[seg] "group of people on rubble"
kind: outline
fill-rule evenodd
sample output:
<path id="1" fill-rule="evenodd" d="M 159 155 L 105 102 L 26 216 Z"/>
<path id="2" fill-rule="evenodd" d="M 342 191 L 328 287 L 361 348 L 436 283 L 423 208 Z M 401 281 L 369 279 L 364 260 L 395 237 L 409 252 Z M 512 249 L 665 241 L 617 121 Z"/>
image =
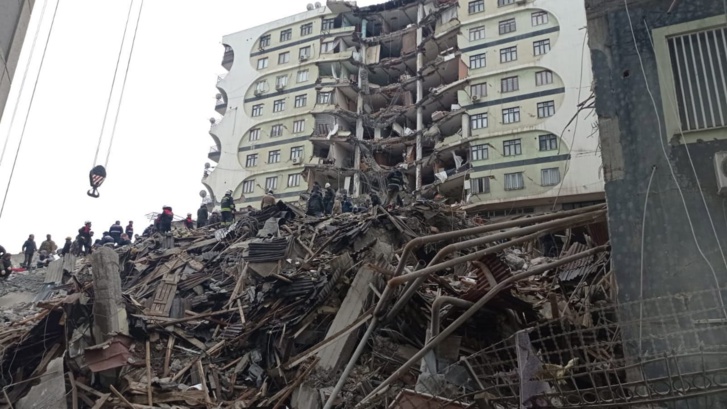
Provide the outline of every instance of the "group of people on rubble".
<path id="1" fill-rule="evenodd" d="M 132 237 L 134 237 L 134 230 L 133 221 L 129 221 L 126 227 L 122 227 L 121 222 L 117 220 L 110 228 L 102 233 L 101 237 L 94 240 L 94 233 L 92 229 L 92 222 L 86 221 L 82 227 L 78 229 L 78 234 L 75 241 L 71 241 L 71 237 L 66 237 L 66 242 L 60 254 L 62 256 L 70 253 L 76 255 L 87 255 L 92 253 L 93 249 L 101 246 L 118 247 L 124 246 L 132 244 Z"/>

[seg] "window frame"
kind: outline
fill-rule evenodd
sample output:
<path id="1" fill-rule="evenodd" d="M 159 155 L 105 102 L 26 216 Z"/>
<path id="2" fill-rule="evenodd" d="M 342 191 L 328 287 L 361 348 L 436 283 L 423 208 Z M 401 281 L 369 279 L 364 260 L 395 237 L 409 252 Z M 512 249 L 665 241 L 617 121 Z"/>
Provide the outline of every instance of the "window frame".
<path id="1" fill-rule="evenodd" d="M 288 75 L 280 75 L 276 76 L 276 88 L 280 87 L 284 87 L 287 86 L 288 82 Z"/>
<path id="2" fill-rule="evenodd" d="M 270 34 L 266 34 L 266 35 L 261 36 L 259 42 L 259 47 L 262 48 L 269 47 L 271 42 L 271 36 Z"/>
<path id="3" fill-rule="evenodd" d="M 282 43 L 288 41 L 290 41 L 292 38 L 292 28 L 288 28 L 280 31 L 280 42 Z"/>
<path id="4" fill-rule="evenodd" d="M 259 117 L 263 115 L 264 105 L 265 104 L 256 104 L 252 106 L 251 111 L 251 117 Z"/>
<path id="5" fill-rule="evenodd" d="M 515 172 L 511 173 L 504 173 L 504 190 L 507 191 L 521 190 L 525 189 L 524 176 L 523 172 Z M 511 185 L 512 179 L 516 181 L 518 186 L 513 187 L 507 185 Z"/>
<path id="6" fill-rule="evenodd" d="M 285 51 L 278 54 L 278 65 L 282 65 L 286 64 L 290 62 L 290 51 Z"/>
<path id="7" fill-rule="evenodd" d="M 500 63 L 503 64 L 517 61 L 518 57 L 518 49 L 517 45 L 513 46 L 500 49 Z"/>
<path id="8" fill-rule="evenodd" d="M 483 83 L 482 83 L 470 85 L 470 97 L 475 97 L 475 96 L 479 98 L 487 97 L 487 83 L 485 82 Z M 478 92 L 478 91 L 482 91 L 483 92 Z"/>
<path id="9" fill-rule="evenodd" d="M 522 138 L 517 138 L 503 141 L 503 156 L 506 157 L 518 156 L 522 155 Z"/>
<path id="10" fill-rule="evenodd" d="M 556 112 L 554 99 L 549 101 L 544 101 L 537 103 L 537 118 L 548 118 L 554 116 Z"/>
<path id="11" fill-rule="evenodd" d="M 561 183 L 561 176 L 559 167 L 552 168 L 547 168 L 541 169 L 541 186 L 555 186 Z M 553 181 L 553 175 L 557 176 L 557 181 Z M 548 174 L 548 183 L 546 183 L 546 171 Z"/>
<path id="12" fill-rule="evenodd" d="M 258 164 L 258 160 L 259 156 L 258 153 L 252 153 L 247 155 L 246 154 L 245 167 L 245 168 L 256 167 Z"/>
<path id="13" fill-rule="evenodd" d="M 274 100 L 273 103 L 273 113 L 277 113 L 285 111 L 285 100 L 284 98 L 282 99 Z"/>
<path id="14" fill-rule="evenodd" d="M 310 35 L 312 35 L 313 31 L 313 24 L 314 23 L 311 22 L 303 24 L 300 27 L 300 36 L 303 37 Z"/>
<path id="15" fill-rule="evenodd" d="M 312 56 L 312 48 L 309 44 L 308 46 L 300 47 L 299 50 L 299 60 L 306 59 L 310 59 Z"/>
<path id="16" fill-rule="evenodd" d="M 293 133 L 300 133 L 305 132 L 305 119 L 300 119 L 302 120 L 295 120 L 293 123 Z"/>
<path id="17" fill-rule="evenodd" d="M 267 164 L 272 164 L 279 163 L 281 159 L 281 153 L 280 149 L 274 149 L 276 150 L 272 150 L 268 151 L 268 159 L 266 163 Z"/>
<path id="18" fill-rule="evenodd" d="M 265 184 L 265 189 L 266 191 L 273 190 L 273 191 L 277 190 L 278 182 L 278 176 L 269 176 L 271 177 L 266 177 Z"/>
<path id="19" fill-rule="evenodd" d="M 249 180 L 243 181 L 242 192 L 243 194 L 247 194 L 254 193 L 255 189 L 255 179 L 253 179 Z"/>
<path id="20" fill-rule="evenodd" d="M 480 13 L 485 11 L 485 4 L 484 0 L 473 0 L 468 2 L 468 14 L 471 14 L 469 15 Z"/>
<path id="21" fill-rule="evenodd" d="M 302 159 L 304 152 L 304 147 L 305 146 L 302 145 L 298 146 L 294 146 L 290 148 L 290 159 L 291 161 L 297 159 Z"/>
<path id="22" fill-rule="evenodd" d="M 261 70 L 266 69 L 269 65 L 269 61 L 268 57 L 262 57 L 257 60 L 257 70 Z"/>
<path id="23" fill-rule="evenodd" d="M 554 134 L 543 134 L 538 136 L 539 147 L 539 151 L 543 152 L 546 151 L 552 151 L 558 149 L 558 137 Z"/>
<path id="24" fill-rule="evenodd" d="M 327 32 L 331 31 L 331 30 L 335 29 L 335 18 L 324 18 L 323 20 L 322 18 L 321 29 L 322 31 Z"/>
<path id="25" fill-rule="evenodd" d="M 506 77 L 501 78 L 501 93 L 509 93 L 519 91 L 519 75 L 512 76 Z"/>
<path id="26" fill-rule="evenodd" d="M 513 33 L 517 31 L 517 21 L 515 17 L 512 17 L 498 22 L 498 31 L 499 35 L 503 35 Z"/>
<path id="27" fill-rule="evenodd" d="M 470 61 L 469 69 L 473 69 L 472 70 L 476 69 L 485 68 L 486 66 L 486 53 L 479 53 L 481 54 L 471 55 L 469 57 L 469 63 Z M 480 64 L 481 62 L 481 65 L 477 65 Z"/>
<path id="28" fill-rule="evenodd" d="M 283 135 L 283 128 L 284 128 L 282 124 L 273 124 L 271 127 L 270 136 L 271 138 L 282 137 Z"/>
<path id="29" fill-rule="evenodd" d="M 259 128 L 253 128 L 249 130 L 248 135 L 248 141 L 251 142 L 258 141 L 260 138 L 261 133 L 261 129 Z"/>
<path id="30" fill-rule="evenodd" d="M 548 54 L 551 50 L 551 43 L 549 38 L 547 39 L 537 40 L 533 42 L 533 56 L 540 56 Z"/>
<path id="31" fill-rule="evenodd" d="M 482 176 L 484 177 L 471 178 L 470 181 L 471 193 L 474 195 L 483 194 L 487 194 L 491 193 L 491 189 L 490 178 L 489 176 Z M 477 186 L 477 189 L 474 187 Z"/>
<path id="32" fill-rule="evenodd" d="M 549 70 L 540 70 L 542 71 L 537 71 L 535 74 L 535 82 L 536 86 L 542 86 L 552 84 L 554 81 L 553 71 Z"/>
<path id="33" fill-rule="evenodd" d="M 484 25 L 480 25 L 482 26 L 477 26 L 469 29 L 468 33 L 469 33 L 468 37 L 470 42 L 477 41 L 484 39 L 486 34 L 485 27 Z"/>
<path id="34" fill-rule="evenodd" d="M 293 187 L 299 187 L 301 182 L 301 174 L 299 173 L 294 173 L 292 174 L 288 174 L 287 186 L 288 188 Z M 291 178 L 294 183 L 295 184 L 291 183 Z"/>
<path id="35" fill-rule="evenodd" d="M 489 145 L 485 143 L 485 144 L 472 145 L 470 148 L 470 160 L 472 161 L 489 160 Z"/>
<path id="36" fill-rule="evenodd" d="M 541 10 L 539 11 L 535 11 L 531 13 L 531 23 L 532 27 L 534 27 L 547 24 L 549 23 L 549 14 L 547 11 Z"/>
<path id="37" fill-rule="evenodd" d="M 517 107 L 503 108 L 502 111 L 502 124 L 508 124 L 519 123 L 521 118 L 520 115 L 520 108 L 518 105 Z"/>
<path id="38" fill-rule="evenodd" d="M 301 94 L 294 97 L 294 108 L 302 108 L 306 106 L 307 104 L 307 94 Z"/>
<path id="39" fill-rule="evenodd" d="M 488 113 L 479 113 L 470 115 L 470 130 L 484 129 L 488 128 Z M 477 127 L 474 125 L 483 125 Z"/>
<path id="40" fill-rule="evenodd" d="M 515 0 L 498 0 L 498 7 L 503 7 L 509 5 L 511 5 L 515 3 Z"/>
<path id="41" fill-rule="evenodd" d="M 297 83 L 300 83 L 307 82 L 309 78 L 309 70 L 307 69 L 303 69 L 305 70 L 298 70 L 296 75 Z M 304 75 L 305 79 L 301 80 L 302 75 L 303 77 Z"/>
<path id="42" fill-rule="evenodd" d="M 323 104 L 328 105 L 332 103 L 333 97 L 333 92 L 331 91 L 319 91 L 316 99 L 316 103 L 319 104 Z M 327 94 L 327 98 L 322 97 Z"/>

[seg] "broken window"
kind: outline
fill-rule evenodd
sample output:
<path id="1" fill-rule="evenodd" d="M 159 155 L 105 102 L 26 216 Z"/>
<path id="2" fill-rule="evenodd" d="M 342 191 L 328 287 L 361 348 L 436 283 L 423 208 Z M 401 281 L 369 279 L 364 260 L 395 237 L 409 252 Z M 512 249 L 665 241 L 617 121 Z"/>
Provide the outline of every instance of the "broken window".
<path id="1" fill-rule="evenodd" d="M 470 28 L 469 31 L 469 41 L 475 41 L 480 40 L 485 38 L 485 27 L 483 26 L 477 26 L 479 27 Z"/>
<path id="2" fill-rule="evenodd" d="M 312 23 L 309 23 L 301 25 L 300 29 L 300 33 L 301 37 L 304 36 L 311 35 L 313 31 L 313 25 Z"/>
<path id="3" fill-rule="evenodd" d="M 536 11 L 538 12 L 533 12 L 531 15 L 531 20 L 532 26 L 537 26 L 547 24 L 549 20 L 548 13 L 545 11 Z"/>
<path id="4" fill-rule="evenodd" d="M 515 18 L 509 18 L 511 19 L 504 20 L 499 22 L 499 34 L 501 35 L 513 32 L 517 31 L 516 30 L 516 22 Z"/>
<path id="5" fill-rule="evenodd" d="M 487 54 L 484 53 L 475 55 L 469 57 L 470 59 L 470 69 L 475 69 L 482 68 L 486 66 L 486 55 Z"/>
<path id="6" fill-rule="evenodd" d="M 308 71 L 307 69 L 305 70 L 299 70 L 297 73 L 297 82 L 300 83 L 308 81 Z"/>
<path id="7" fill-rule="evenodd" d="M 522 172 L 518 172 L 516 173 L 510 173 L 504 175 L 505 179 L 505 190 L 517 190 L 524 189 L 524 181 Z"/>
<path id="8" fill-rule="evenodd" d="M 257 166 L 258 160 L 258 154 L 250 154 L 246 156 L 246 167 L 252 167 Z"/>
<path id="9" fill-rule="evenodd" d="M 505 48 L 500 50 L 500 61 L 501 63 L 505 63 L 515 61 L 517 60 L 517 46 L 512 46 L 514 47 Z"/>
<path id="10" fill-rule="evenodd" d="M 302 60 L 306 60 L 310 58 L 311 56 L 311 46 L 307 46 L 299 49 L 299 59 Z"/>
<path id="11" fill-rule="evenodd" d="M 334 29 L 335 27 L 335 21 L 334 17 L 329 19 L 323 19 L 322 24 L 322 31 L 329 31 Z"/>
<path id="12" fill-rule="evenodd" d="M 490 177 L 483 177 L 471 179 L 471 186 L 472 194 L 490 193 Z"/>
<path id="13" fill-rule="evenodd" d="M 542 102 L 537 104 L 537 109 L 538 117 L 541 118 L 552 117 L 555 113 L 555 106 L 554 101 L 548 101 Z"/>
<path id="14" fill-rule="evenodd" d="M 321 53 L 331 53 L 334 51 L 336 42 L 334 41 L 326 41 L 328 42 L 323 42 L 321 46 Z"/>
<path id="15" fill-rule="evenodd" d="M 551 48 L 550 42 L 549 38 L 544 40 L 540 40 L 533 43 L 533 51 L 535 56 L 542 55 L 543 55 L 549 52 Z"/>
<path id="16" fill-rule="evenodd" d="M 259 70 L 264 69 L 268 67 L 268 58 L 266 57 L 264 58 L 262 58 L 258 59 L 257 64 L 257 69 Z"/>
<path id="17" fill-rule="evenodd" d="M 293 124 L 294 131 L 292 132 L 296 133 L 299 133 L 304 132 L 305 128 L 305 120 L 295 120 Z"/>
<path id="18" fill-rule="evenodd" d="M 299 174 L 289 174 L 288 177 L 287 187 L 296 187 L 300 186 L 301 179 L 301 175 Z"/>
<path id="19" fill-rule="evenodd" d="M 501 93 L 505 93 L 512 92 L 519 90 L 519 79 L 517 75 L 512 77 L 501 78 Z"/>
<path id="20" fill-rule="evenodd" d="M 279 89 L 283 88 L 287 85 L 287 81 L 288 77 L 287 75 L 276 76 L 276 88 Z"/>
<path id="21" fill-rule="evenodd" d="M 520 122 L 520 107 L 513 107 L 511 108 L 507 108 L 502 110 L 503 124 L 507 124 Z"/>
<path id="22" fill-rule="evenodd" d="M 480 13 L 478 12 L 483 12 L 485 8 L 484 0 L 477 0 L 473 1 L 468 2 L 468 10 L 469 14 Z"/>
<path id="23" fill-rule="evenodd" d="M 245 193 L 253 193 L 254 191 L 255 185 L 255 181 L 254 179 L 252 180 L 244 181 L 243 183 L 243 187 L 242 192 Z"/>
<path id="24" fill-rule="evenodd" d="M 285 29 L 287 30 L 282 30 L 280 33 L 280 42 L 288 41 L 292 39 L 292 29 Z"/>
<path id="25" fill-rule="evenodd" d="M 488 124 L 488 120 L 487 113 L 481 113 L 483 114 L 478 114 L 472 115 L 470 120 L 471 122 L 471 129 L 474 129 L 472 130 L 487 128 Z"/>
<path id="26" fill-rule="evenodd" d="M 276 176 L 272 177 L 267 177 L 265 182 L 265 186 L 266 190 L 276 190 L 277 188 L 278 182 L 278 178 L 279 177 Z"/>
<path id="27" fill-rule="evenodd" d="M 265 80 L 261 80 L 256 83 L 256 87 L 255 89 L 256 93 L 261 93 L 266 91 L 267 87 L 267 81 Z"/>
<path id="28" fill-rule="evenodd" d="M 252 117 L 257 117 L 261 116 L 263 112 L 263 108 L 264 104 L 257 104 L 252 107 L 252 111 L 251 113 Z"/>
<path id="29" fill-rule="evenodd" d="M 280 150 L 271 150 L 268 155 L 268 159 L 267 163 L 270 164 L 278 163 L 280 160 Z"/>
<path id="30" fill-rule="evenodd" d="M 268 47 L 270 44 L 271 39 L 271 35 L 268 34 L 263 36 L 260 39 L 259 45 L 261 48 Z"/>
<path id="31" fill-rule="evenodd" d="M 475 145 L 471 147 L 471 161 L 485 160 L 489 158 L 489 154 L 488 145 L 484 144 L 479 145 Z"/>
<path id="32" fill-rule="evenodd" d="M 249 131 L 249 141 L 255 141 L 259 140 L 260 136 L 260 129 L 258 128 L 254 128 Z"/>
<path id="33" fill-rule="evenodd" d="M 285 107 L 285 100 L 283 99 L 279 99 L 281 100 L 276 100 L 274 101 L 273 112 L 280 112 L 284 111 Z"/>
<path id="34" fill-rule="evenodd" d="M 557 150 L 557 136 L 553 134 L 547 134 L 545 135 L 539 135 L 539 150 L 544 151 Z"/>
<path id="35" fill-rule="evenodd" d="M 327 135 L 330 131 L 329 125 L 326 123 L 317 123 L 316 126 L 316 134 L 319 135 Z"/>
<path id="36" fill-rule="evenodd" d="M 288 63 L 289 61 L 290 63 L 290 52 L 283 52 L 278 55 L 278 63 L 279 65 Z"/>
<path id="37" fill-rule="evenodd" d="M 546 169 L 542 169 L 541 174 L 541 186 L 550 186 L 557 185 L 560 181 L 560 175 L 559 168 L 550 168 Z"/>
<path id="38" fill-rule="evenodd" d="M 498 0 L 498 7 L 501 7 L 507 5 L 514 4 L 515 2 L 515 0 Z"/>
<path id="39" fill-rule="evenodd" d="M 273 125 L 271 129 L 271 137 L 279 137 L 283 135 L 283 125 L 281 124 L 275 124 L 277 125 Z"/>
<path id="40" fill-rule="evenodd" d="M 511 140 L 507 140 L 503 142 L 503 156 L 517 156 L 522 154 L 522 150 L 521 139 L 515 139 Z"/>
<path id="41" fill-rule="evenodd" d="M 536 86 L 540 86 L 549 84 L 553 83 L 553 75 L 552 71 L 547 70 L 543 70 L 535 73 Z"/>
<path id="42" fill-rule="evenodd" d="M 302 94 L 295 97 L 294 105 L 296 109 L 297 108 L 298 108 L 306 106 L 307 102 L 307 96 L 306 94 Z"/>
<path id="43" fill-rule="evenodd" d="M 290 159 L 293 160 L 299 159 L 303 156 L 304 148 L 303 146 L 295 146 L 297 147 L 292 147 L 290 151 Z"/>
<path id="44" fill-rule="evenodd" d="M 320 92 L 318 93 L 317 102 L 319 104 L 325 104 L 323 105 L 331 104 L 332 100 L 332 92 Z"/>
<path id="45" fill-rule="evenodd" d="M 471 85 L 470 88 L 470 96 L 473 97 L 483 97 L 487 96 L 487 86 L 486 82 L 481 84 Z"/>

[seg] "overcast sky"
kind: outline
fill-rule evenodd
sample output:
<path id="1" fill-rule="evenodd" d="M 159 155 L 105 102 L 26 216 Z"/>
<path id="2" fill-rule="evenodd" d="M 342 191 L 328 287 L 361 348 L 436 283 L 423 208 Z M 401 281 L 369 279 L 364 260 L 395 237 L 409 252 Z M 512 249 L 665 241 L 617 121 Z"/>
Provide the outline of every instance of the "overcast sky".
<path id="1" fill-rule="evenodd" d="M 303 11 L 309 2 L 304 0 L 269 0 L 261 2 L 246 0 L 145 0 L 115 138 L 108 165 L 108 178 L 101 188 L 99 200 L 87 197 L 88 173 L 92 167 L 130 1 L 61 0 L 4 211 L 0 220 L 0 243 L 11 252 L 19 252 L 28 234 L 35 234 L 37 242 L 50 233 L 59 245 L 66 236 L 74 236 L 85 220 L 92 220 L 97 237 L 119 218 L 124 225 L 133 219 L 139 235 L 148 222 L 144 214 L 160 210 L 164 204 L 171 205 L 177 215 L 196 214 L 200 201 L 201 179 L 208 149 L 214 143 L 208 134 L 210 117 L 214 115 L 216 76 L 226 71 L 220 64 L 223 55 L 222 36 Z M 0 142 L 10 134 L 7 152 L 0 166 L 0 200 L 4 194 L 55 5 L 58 0 L 37 0 L 8 102 L 0 126 Z M 22 76 L 30 56 L 30 67 L 13 128 L 8 130 L 13 109 L 18 99 Z M 112 103 L 107 129 L 103 137 L 99 161 L 104 163 L 116 104 Z M 47 5 L 34 55 L 29 56 L 44 1 Z M 117 81 L 119 90 L 126 60 L 123 56 Z M 126 50 L 131 43 L 133 25 L 127 34 Z M 362 0 L 359 5 L 382 3 L 376 0 Z M 135 0 L 132 22 L 141 1 Z"/>

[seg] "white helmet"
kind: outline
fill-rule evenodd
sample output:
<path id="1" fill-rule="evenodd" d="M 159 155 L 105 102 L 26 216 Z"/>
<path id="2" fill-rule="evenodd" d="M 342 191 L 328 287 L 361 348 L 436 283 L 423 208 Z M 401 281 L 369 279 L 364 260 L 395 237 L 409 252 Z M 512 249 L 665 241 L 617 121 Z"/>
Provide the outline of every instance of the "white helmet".
<path id="1" fill-rule="evenodd" d="M 325 186 L 325 188 L 329 188 L 331 186 L 330 183 L 326 183 Z"/>
<path id="2" fill-rule="evenodd" d="M 232 195 L 233 191 L 231 190 L 227 190 L 225 194 L 228 195 Z"/>

